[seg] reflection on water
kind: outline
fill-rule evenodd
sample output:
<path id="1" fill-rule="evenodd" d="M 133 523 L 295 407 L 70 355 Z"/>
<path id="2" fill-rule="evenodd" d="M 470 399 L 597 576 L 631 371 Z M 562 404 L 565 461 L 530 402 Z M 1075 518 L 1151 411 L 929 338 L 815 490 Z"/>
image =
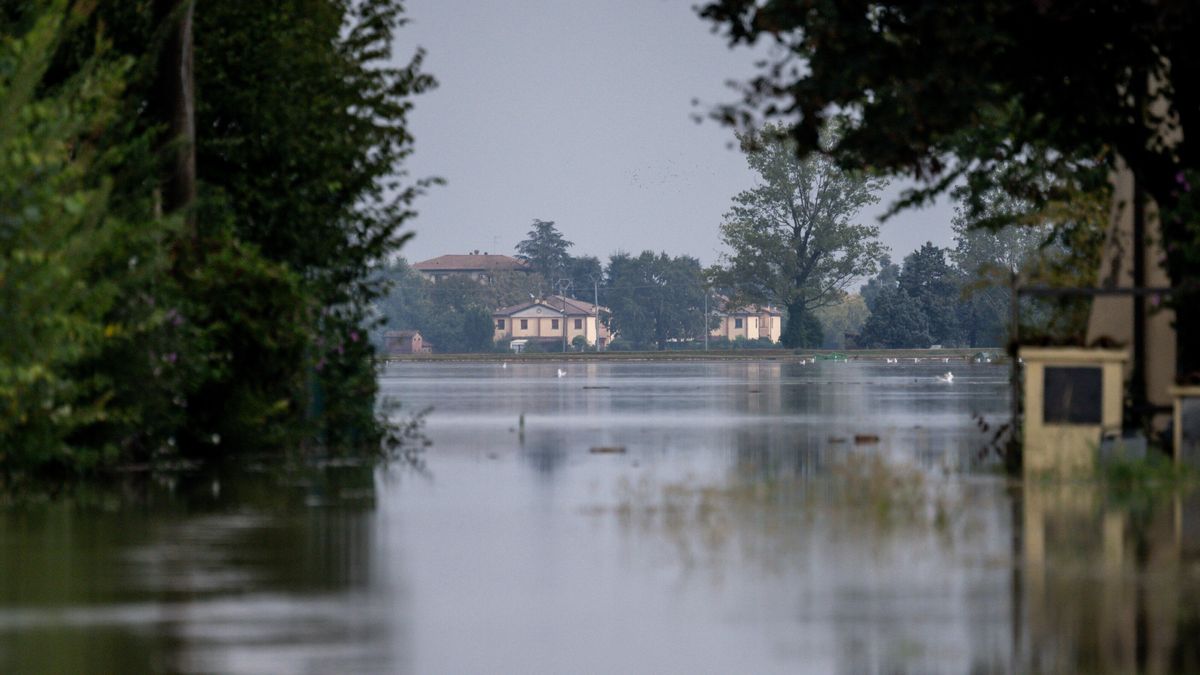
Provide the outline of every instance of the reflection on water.
<path id="1" fill-rule="evenodd" d="M 0 672 L 817 672 L 1200 672 L 1200 500 L 1189 493 L 1111 493 L 1091 484 L 1015 485 L 996 474 L 972 417 L 1001 418 L 1006 410 L 1006 370 L 956 364 L 953 385 L 935 381 L 945 365 L 715 363 L 403 364 L 385 373 L 383 388 L 413 410 L 429 406 L 427 471 L 338 469 L 281 484 L 259 472 L 209 477 L 160 489 L 120 509 L 40 507 L 0 513 Z M 623 454 L 592 454 L 595 446 L 624 447 Z"/>

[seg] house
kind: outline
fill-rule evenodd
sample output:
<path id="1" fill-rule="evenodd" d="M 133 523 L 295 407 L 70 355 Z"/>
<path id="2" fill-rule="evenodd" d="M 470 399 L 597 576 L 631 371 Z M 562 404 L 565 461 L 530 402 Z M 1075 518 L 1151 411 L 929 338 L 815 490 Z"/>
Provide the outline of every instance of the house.
<path id="1" fill-rule="evenodd" d="M 433 344 L 424 341 L 418 330 L 401 330 L 399 331 L 386 331 L 385 336 L 385 351 L 387 355 L 433 353 Z"/>
<path id="2" fill-rule="evenodd" d="M 589 346 L 605 349 L 611 338 L 608 329 L 600 319 L 600 315 L 610 313 L 607 308 L 583 301 L 556 295 L 499 309 L 493 312 L 494 330 L 494 340 L 504 340 L 519 339 L 561 343 L 565 334 L 567 344 L 572 343 L 577 336 L 583 336 Z"/>
<path id="3" fill-rule="evenodd" d="M 476 250 L 469 254 L 453 254 L 441 256 L 413 264 L 413 269 L 435 282 L 449 276 L 464 276 L 486 283 L 496 274 L 508 272 L 528 273 L 532 271 L 528 263 L 510 256 L 482 253 Z"/>
<path id="4" fill-rule="evenodd" d="M 743 337 L 749 340 L 765 338 L 773 342 L 778 342 L 782 333 L 782 312 L 776 308 L 768 306 L 749 305 L 731 309 L 727 307 L 727 303 L 722 303 L 723 307 L 714 313 L 719 319 L 719 325 L 709 334 L 713 337 L 722 337 L 732 340 Z"/>

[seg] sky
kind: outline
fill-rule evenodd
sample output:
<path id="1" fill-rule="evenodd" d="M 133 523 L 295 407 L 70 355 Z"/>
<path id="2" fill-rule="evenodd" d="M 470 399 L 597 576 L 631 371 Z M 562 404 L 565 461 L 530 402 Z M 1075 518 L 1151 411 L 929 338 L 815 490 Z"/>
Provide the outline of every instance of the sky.
<path id="1" fill-rule="evenodd" d="M 552 220 L 574 245 L 571 254 L 607 257 L 616 251 L 688 254 L 710 265 L 724 252 L 718 228 L 733 196 L 756 183 L 734 143 L 733 131 L 712 120 L 693 121 L 716 104 L 737 98 L 726 82 L 752 76 L 755 51 L 730 48 L 691 9 L 696 0 L 413 0 L 406 4 L 409 23 L 396 33 L 395 58 L 405 61 L 418 46 L 427 50 L 425 69 L 439 80 L 439 88 L 416 98 L 410 121 L 416 150 L 405 166 L 413 177 L 438 176 L 447 181 L 420 198 L 408 228 L 417 235 L 400 253 L 413 262 L 448 253 L 486 252 L 511 254 L 535 219 Z M 925 209 L 903 213 L 881 225 L 881 238 L 897 260 L 927 241 L 951 246 L 952 205 L 947 200 Z M 873 223 L 905 184 L 893 181 L 878 206 L 859 216 Z"/>

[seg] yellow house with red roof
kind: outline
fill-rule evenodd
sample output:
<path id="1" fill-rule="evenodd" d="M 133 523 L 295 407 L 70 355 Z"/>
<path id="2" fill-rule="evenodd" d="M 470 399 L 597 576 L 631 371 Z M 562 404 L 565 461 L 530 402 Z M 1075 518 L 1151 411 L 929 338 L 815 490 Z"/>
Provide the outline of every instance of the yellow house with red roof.
<path id="1" fill-rule="evenodd" d="M 569 345 L 578 337 L 582 336 L 588 345 L 604 349 L 612 337 L 600 316 L 610 312 L 607 308 L 576 299 L 555 295 L 499 309 L 493 312 L 494 330 L 494 341 L 521 339 L 549 342 L 562 341 L 564 336 Z"/>

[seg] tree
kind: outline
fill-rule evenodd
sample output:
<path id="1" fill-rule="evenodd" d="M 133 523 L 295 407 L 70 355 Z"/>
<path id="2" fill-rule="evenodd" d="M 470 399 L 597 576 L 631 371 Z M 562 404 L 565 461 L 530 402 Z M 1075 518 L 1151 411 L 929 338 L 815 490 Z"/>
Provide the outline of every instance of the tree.
<path id="1" fill-rule="evenodd" d="M 739 135 L 750 168 L 759 176 L 760 184 L 738 194 L 721 227 L 723 241 L 731 250 L 718 282 L 733 289 L 734 302 L 748 301 L 781 305 L 787 308 L 788 322 L 781 339 L 785 346 L 798 347 L 804 342 L 806 316 L 816 309 L 836 300 L 844 289 L 856 279 L 874 273 L 886 250 L 877 240 L 879 227 L 855 223 L 854 219 L 863 208 L 877 202 L 884 182 L 857 172 L 842 171 L 826 158 L 819 155 L 797 160 L 795 144 L 784 138 L 781 127 L 768 127 L 759 132 Z"/>
<path id="2" fill-rule="evenodd" d="M 1025 199 L 1036 209 L 1076 188 L 1103 183 L 1107 169 L 1128 165 L 1138 185 L 1159 206 L 1167 271 L 1178 292 L 1175 306 L 1188 307 L 1194 300 L 1200 257 L 1200 234 L 1193 225 L 1198 209 L 1192 186 L 1200 176 L 1200 154 L 1195 125 L 1200 116 L 1200 52 L 1194 44 L 1200 8 L 1189 2 L 1138 2 L 1090 3 L 983 0 L 976 2 L 920 1 L 828 4 L 714 0 L 701 7 L 701 15 L 726 29 L 730 43 L 750 43 L 766 35 L 779 47 L 743 89 L 743 103 L 715 111 L 726 122 L 747 125 L 756 109 L 789 120 L 800 153 L 828 150 L 841 165 L 908 175 L 920 182 L 894 208 L 923 202 L 961 182 L 969 188 L 969 215 L 974 218 L 984 210 L 983 197 L 993 187 Z M 1190 347 L 1200 341 L 1200 313 L 1179 311 L 1176 318 L 1181 372 L 1200 369 L 1200 353 Z M 818 134 L 828 119 L 852 110 L 841 137 L 831 148 L 823 148 Z"/>
<path id="3" fill-rule="evenodd" d="M 639 347 L 655 346 L 661 350 L 672 340 L 692 340 L 703 336 L 705 328 L 703 271 L 697 259 L 687 256 L 671 257 L 664 253 L 656 255 L 649 250 L 636 257 L 623 253 L 613 254 L 608 264 L 604 294 L 607 306 L 612 310 L 611 323 L 619 338 Z"/>
<path id="4" fill-rule="evenodd" d="M 45 365 L 58 380 L 82 383 L 107 404 L 85 424 L 73 424 L 60 458 L 91 455 L 107 463 L 147 460 L 180 451 L 201 459 L 240 451 L 280 451 L 317 444 L 325 451 L 354 450 L 376 454 L 387 428 L 375 416 L 375 358 L 363 332 L 377 292 L 372 269 L 407 239 L 399 228 L 412 216 L 411 203 L 427 183 L 405 179 L 402 165 L 413 145 L 405 123 L 412 96 L 434 85 L 420 69 L 420 52 L 408 63 L 391 60 L 392 35 L 402 22 L 402 6 L 387 0 L 289 0 L 267 3 L 173 1 L 70 3 L 8 2 L 0 6 L 0 34 L 4 45 L 50 16 L 55 29 L 33 67 L 0 72 L 20 75 L 22 89 L 74 95 L 82 117 L 100 94 L 111 97 L 82 134 L 65 118 L 56 122 L 63 146 L 47 146 L 47 162 L 68 161 L 76 182 L 42 181 L 75 209 L 96 205 L 80 234 L 92 227 L 88 255 L 70 259 L 68 274 L 109 297 L 88 304 L 107 334 L 70 358 Z M 4 94 L 4 123 L 31 122 L 20 98 Z M 104 200 L 80 201 L 79 192 L 101 191 Z M 18 127 L 0 137 L 23 139 Z M 85 410 L 82 399 L 68 409 Z"/>
<path id="5" fill-rule="evenodd" d="M 493 328 L 492 311 L 497 308 L 527 301 L 538 282 L 533 275 L 521 273 L 493 277 L 485 283 L 463 276 L 449 276 L 434 284 L 412 268 L 402 257 L 378 273 L 389 291 L 376 301 L 374 313 L 388 329 L 419 330 L 439 353 L 488 352 L 493 348 Z M 382 344 L 382 331 L 377 331 L 376 344 Z"/>
<path id="6" fill-rule="evenodd" d="M 884 255 L 880 262 L 879 272 L 860 288 L 860 294 L 868 309 L 874 311 L 877 297 L 885 288 L 893 288 L 897 286 L 900 273 L 900 266 L 892 262 L 890 256 Z"/>
<path id="7" fill-rule="evenodd" d="M 845 295 L 838 303 L 826 306 L 817 310 L 815 314 L 824 328 L 823 340 L 820 346 L 829 349 L 844 349 L 846 345 L 845 335 L 850 334 L 861 334 L 864 325 L 871 313 L 861 295 L 857 294 Z"/>
<path id="8" fill-rule="evenodd" d="M 84 367 L 112 345 L 132 343 L 154 327 L 155 316 L 144 303 L 121 297 L 122 289 L 162 275 L 168 264 L 158 245 L 170 233 L 171 223 L 145 214 L 137 221 L 124 220 L 113 212 L 105 167 L 128 156 L 129 147 L 96 148 L 95 136 L 116 124 L 121 112 L 120 95 L 132 62 L 91 59 L 79 76 L 57 88 L 43 86 L 54 47 L 71 17 L 62 1 L 30 17 L 30 25 L 11 39 L 0 39 L 0 224 L 0 313 L 5 327 L 0 333 L 0 488 L 30 473 L 72 474 L 93 468 L 107 460 L 104 447 L 70 448 L 71 437 L 110 417 L 136 416 L 141 411 L 113 398 L 106 372 Z M 160 392 L 156 382 L 145 381 L 142 385 Z"/>
<path id="9" fill-rule="evenodd" d="M 571 259 L 568 250 L 574 244 L 565 239 L 555 226 L 555 222 L 534 219 L 531 230 L 527 233 L 527 237 L 516 245 L 517 257 L 526 262 L 552 284 L 557 284 L 560 280 L 568 278 L 568 265 Z"/>
<path id="10" fill-rule="evenodd" d="M 466 308 L 463 312 L 463 327 L 462 331 L 463 351 L 470 352 L 479 352 L 490 351 L 494 343 L 493 336 L 494 329 L 491 312 L 479 305 L 473 305 Z"/>
<path id="11" fill-rule="evenodd" d="M 603 267 L 599 259 L 594 256 L 570 257 L 567 266 L 566 278 L 570 280 L 571 284 L 569 291 L 569 296 L 589 302 L 593 301 L 597 287 L 603 283 Z"/>
<path id="12" fill-rule="evenodd" d="M 860 337 L 861 346 L 871 348 L 924 348 L 932 344 L 927 320 L 921 304 L 899 287 L 889 287 L 882 290 L 876 299 L 876 308 L 864 324 Z"/>
<path id="13" fill-rule="evenodd" d="M 1014 213 L 1020 224 L 1013 224 L 994 229 L 982 226 L 979 221 L 970 217 L 965 206 L 959 206 L 952 222 L 956 245 L 949 255 L 961 273 L 963 287 L 960 314 L 963 341 L 970 346 L 997 346 L 1005 343 L 1011 311 L 1011 288 L 1015 274 L 1023 274 L 1022 282 L 1026 283 L 1037 274 L 1036 268 L 1041 261 L 1043 251 L 1054 235 L 1054 227 L 1047 224 L 1026 224 L 1029 210 L 1025 204 L 998 191 L 992 191 L 985 197 L 989 213 L 985 216 L 995 220 L 996 211 Z"/>
<path id="14" fill-rule="evenodd" d="M 959 343 L 959 328 L 957 314 L 960 295 L 960 285 L 955 271 L 947 264 L 944 250 L 928 242 L 906 257 L 898 281 L 899 288 L 919 306 L 932 342 L 949 346 Z"/>

